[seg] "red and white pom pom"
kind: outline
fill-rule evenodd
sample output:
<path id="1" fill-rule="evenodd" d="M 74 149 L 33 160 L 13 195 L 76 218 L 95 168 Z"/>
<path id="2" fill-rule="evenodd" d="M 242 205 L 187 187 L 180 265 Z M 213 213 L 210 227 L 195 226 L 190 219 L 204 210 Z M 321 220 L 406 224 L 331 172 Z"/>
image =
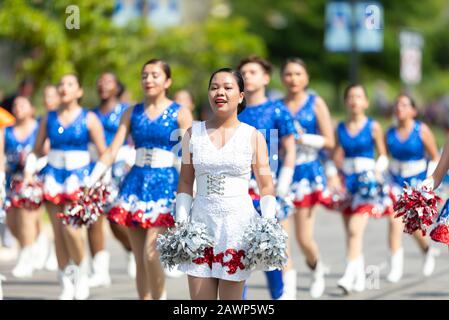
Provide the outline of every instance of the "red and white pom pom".
<path id="1" fill-rule="evenodd" d="M 35 181 L 31 183 L 27 183 L 25 184 L 22 177 L 14 177 L 11 182 L 11 192 L 9 196 L 10 206 L 16 208 L 21 208 L 29 210 L 36 210 L 42 205 L 44 198 L 43 188 L 43 184 L 39 181 Z"/>
<path id="2" fill-rule="evenodd" d="M 433 191 L 423 187 L 414 188 L 407 185 L 405 185 L 402 193 L 398 200 L 394 205 L 394 210 L 396 213 L 395 218 L 401 217 L 405 225 L 404 228 L 404 232 L 411 234 L 417 230 L 421 230 L 422 234 L 426 235 L 427 231 L 427 227 L 432 225 L 438 214 L 437 204 L 442 200 Z"/>
<path id="3" fill-rule="evenodd" d="M 449 200 L 447 200 L 444 206 L 441 211 L 439 216 L 436 222 L 436 227 L 431 231 L 430 235 L 431 239 L 437 242 L 440 242 L 449 245 Z"/>
<path id="4" fill-rule="evenodd" d="M 101 184 L 97 184 L 92 188 L 87 191 L 85 190 L 80 190 L 77 196 L 77 200 L 66 207 L 65 212 L 58 214 L 58 218 L 62 219 L 64 224 L 79 227 L 84 225 L 88 227 L 97 221 L 100 216 L 104 213 L 104 208 L 107 203 L 107 200 L 110 192 L 107 186 Z"/>

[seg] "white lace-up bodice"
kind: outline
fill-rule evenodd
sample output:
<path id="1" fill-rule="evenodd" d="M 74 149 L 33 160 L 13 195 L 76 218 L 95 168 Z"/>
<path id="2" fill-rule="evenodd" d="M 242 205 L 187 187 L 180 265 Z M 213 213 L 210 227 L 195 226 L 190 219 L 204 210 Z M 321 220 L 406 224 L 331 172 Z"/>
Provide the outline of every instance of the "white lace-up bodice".
<path id="1" fill-rule="evenodd" d="M 192 129 L 192 134 L 189 147 L 190 151 L 193 155 L 193 162 L 196 178 L 206 174 L 211 192 L 220 193 L 224 177 L 238 177 L 243 178 L 249 181 L 251 173 L 251 164 L 253 156 L 253 152 L 251 144 L 251 137 L 255 129 L 245 123 L 241 123 L 237 129 L 235 129 L 224 146 L 219 149 L 213 144 L 208 135 L 206 130 L 205 121 L 201 122 L 194 122 Z"/>

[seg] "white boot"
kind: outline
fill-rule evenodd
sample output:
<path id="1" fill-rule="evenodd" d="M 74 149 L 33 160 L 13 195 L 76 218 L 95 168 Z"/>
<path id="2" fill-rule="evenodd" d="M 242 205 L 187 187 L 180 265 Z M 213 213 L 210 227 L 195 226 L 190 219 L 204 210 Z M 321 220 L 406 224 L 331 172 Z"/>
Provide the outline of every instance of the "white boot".
<path id="1" fill-rule="evenodd" d="M 33 250 L 32 246 L 29 246 L 22 248 L 19 254 L 18 262 L 12 271 L 12 275 L 17 278 L 24 278 L 31 277 L 33 273 Z"/>
<path id="2" fill-rule="evenodd" d="M 32 246 L 33 246 L 33 265 L 36 270 L 41 270 L 44 268 L 49 252 L 49 245 L 47 237 L 45 233 L 41 232 Z"/>
<path id="3" fill-rule="evenodd" d="M 353 290 L 357 292 L 361 292 L 365 290 L 366 278 L 364 259 L 363 255 L 361 255 L 356 261 L 355 281 L 354 283 Z"/>
<path id="4" fill-rule="evenodd" d="M 324 276 L 329 273 L 329 268 L 323 265 L 319 259 L 316 264 L 315 268 L 312 272 L 312 283 L 310 289 L 310 294 L 312 298 L 317 298 L 321 297 L 324 292 L 325 288 L 325 280 Z"/>
<path id="5" fill-rule="evenodd" d="M 45 265 L 45 269 L 49 271 L 57 271 L 58 269 L 58 264 L 54 246 L 54 244 L 51 244 L 49 248 L 49 252 Z"/>
<path id="6" fill-rule="evenodd" d="M 390 262 L 390 271 L 388 275 L 387 274 L 387 279 L 389 282 L 396 283 L 402 278 L 403 273 L 403 269 L 404 251 L 402 247 L 401 248 L 397 250 L 394 254 L 392 254 Z"/>
<path id="7" fill-rule="evenodd" d="M 284 288 L 284 292 L 278 300 L 296 300 L 297 286 L 297 274 L 296 270 L 292 269 L 291 270 L 284 272 L 283 276 Z"/>
<path id="8" fill-rule="evenodd" d="M 95 255 L 92 262 L 93 273 L 89 279 L 89 287 L 97 287 L 101 286 L 108 287 L 111 285 L 111 278 L 109 273 L 109 269 L 110 255 L 108 251 L 102 250 Z"/>
<path id="9" fill-rule="evenodd" d="M 128 252 L 127 257 L 127 262 L 128 260 L 127 267 L 127 272 L 130 278 L 134 279 L 136 278 L 136 267 L 135 258 L 133 252 Z"/>
<path id="10" fill-rule="evenodd" d="M 337 285 L 343 290 L 345 294 L 349 294 L 353 289 L 354 283 L 356 277 L 357 265 L 357 260 L 353 260 L 351 261 L 347 261 L 347 263 L 343 277 L 338 280 Z"/>
<path id="11" fill-rule="evenodd" d="M 89 280 L 88 276 L 89 268 L 88 259 L 84 259 L 80 264 L 81 265 L 75 265 L 73 266 L 75 271 L 74 274 L 74 282 L 75 292 L 74 296 L 76 300 L 86 300 L 89 296 L 90 292 L 89 291 Z"/>
<path id="12" fill-rule="evenodd" d="M 69 265 L 63 270 L 59 270 L 58 273 L 58 278 L 62 291 L 59 297 L 59 300 L 73 300 L 74 298 L 74 289 L 75 291 L 73 280 L 74 275 L 73 274 L 74 271 L 73 266 Z"/>
<path id="13" fill-rule="evenodd" d="M 2 286 L 2 282 L 6 280 L 6 278 L 2 275 L 0 273 L 0 300 L 3 300 L 3 293 Z"/>
<path id="14" fill-rule="evenodd" d="M 429 246 L 427 253 L 425 254 L 425 258 L 422 271 L 424 276 L 428 277 L 432 274 L 435 268 L 436 259 L 435 258 L 440 255 L 440 251 L 437 249 Z"/>

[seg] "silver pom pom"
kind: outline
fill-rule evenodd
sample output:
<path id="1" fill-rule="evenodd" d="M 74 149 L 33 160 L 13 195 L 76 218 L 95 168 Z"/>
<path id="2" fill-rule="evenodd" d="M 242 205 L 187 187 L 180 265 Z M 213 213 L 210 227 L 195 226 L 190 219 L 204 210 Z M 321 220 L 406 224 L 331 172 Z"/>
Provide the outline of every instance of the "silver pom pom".
<path id="1" fill-rule="evenodd" d="M 159 235 L 157 239 L 157 249 L 160 253 L 160 258 L 161 262 L 165 267 L 170 269 L 181 263 L 191 262 L 193 260 L 200 257 L 204 254 L 204 250 L 209 247 L 214 247 L 214 238 L 209 234 L 205 225 L 201 223 L 183 222 L 181 223 L 176 223 L 175 228 L 171 228 L 164 234 Z"/>
<path id="2" fill-rule="evenodd" d="M 248 244 L 244 261 L 245 266 L 250 270 L 259 269 L 267 270 L 274 269 L 282 269 L 287 262 L 286 243 L 288 236 L 279 223 L 274 220 L 270 220 L 263 218 L 258 218 L 255 223 L 250 225 L 246 231 L 243 238 L 244 242 Z"/>

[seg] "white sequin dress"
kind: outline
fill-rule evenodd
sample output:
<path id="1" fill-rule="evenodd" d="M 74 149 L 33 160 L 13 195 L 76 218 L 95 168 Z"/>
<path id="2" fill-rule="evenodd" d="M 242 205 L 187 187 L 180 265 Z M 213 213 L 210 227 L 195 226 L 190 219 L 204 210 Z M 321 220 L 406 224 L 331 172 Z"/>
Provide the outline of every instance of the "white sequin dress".
<path id="1" fill-rule="evenodd" d="M 206 249 L 203 257 L 194 260 L 190 263 L 184 263 L 179 266 L 180 270 L 192 276 L 208 278 L 212 277 L 232 281 L 243 281 L 249 277 L 250 271 L 245 267 L 243 258 L 249 245 L 242 240 L 245 230 L 258 216 L 248 191 L 253 153 L 251 142 L 251 138 L 255 128 L 244 123 L 240 124 L 228 141 L 222 148 L 218 149 L 212 143 L 206 131 L 205 122 L 194 122 L 189 148 L 192 155 L 198 191 L 194 199 L 191 212 L 190 221 L 204 223 L 215 240 L 215 247 Z"/>

